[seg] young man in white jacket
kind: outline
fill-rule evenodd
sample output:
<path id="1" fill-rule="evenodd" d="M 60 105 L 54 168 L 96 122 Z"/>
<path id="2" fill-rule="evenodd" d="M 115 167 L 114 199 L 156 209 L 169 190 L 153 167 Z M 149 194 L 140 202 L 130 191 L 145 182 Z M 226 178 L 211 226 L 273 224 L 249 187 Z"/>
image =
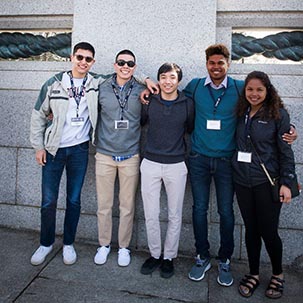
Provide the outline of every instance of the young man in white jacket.
<path id="1" fill-rule="evenodd" d="M 74 48 L 71 56 L 72 70 L 60 73 L 49 79 L 42 87 L 37 101 L 32 113 L 31 122 L 30 138 L 32 145 L 36 152 L 36 162 L 42 166 L 42 192 L 40 245 L 31 258 L 31 264 L 36 265 L 43 263 L 47 255 L 51 252 L 55 238 L 56 216 L 57 201 L 61 177 L 65 167 L 66 170 L 66 207 L 64 223 L 63 244 L 63 263 L 72 264 L 76 262 L 77 256 L 73 246 L 80 214 L 80 197 L 88 162 L 88 153 L 91 127 L 94 134 L 97 121 L 97 113 L 98 85 L 103 76 L 88 73 L 95 61 L 94 57 L 95 51 L 91 44 L 84 42 L 79 42 Z M 51 115 L 51 120 L 47 117 Z"/>

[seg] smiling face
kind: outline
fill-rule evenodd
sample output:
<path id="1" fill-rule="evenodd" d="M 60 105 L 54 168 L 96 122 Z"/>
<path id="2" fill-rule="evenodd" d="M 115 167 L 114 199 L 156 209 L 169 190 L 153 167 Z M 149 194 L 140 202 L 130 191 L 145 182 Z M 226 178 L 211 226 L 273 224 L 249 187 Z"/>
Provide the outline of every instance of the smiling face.
<path id="1" fill-rule="evenodd" d="M 177 97 L 177 91 L 179 82 L 178 77 L 176 70 L 172 69 L 172 70 L 165 73 L 161 73 L 159 76 L 159 84 L 161 92 L 161 97 L 165 100 L 175 100 Z"/>
<path id="2" fill-rule="evenodd" d="M 219 85 L 224 79 L 227 73 L 229 66 L 230 65 L 228 61 L 223 55 L 215 54 L 216 55 L 211 55 L 208 59 L 206 63 L 206 66 L 210 77 L 215 85 Z"/>
<path id="3" fill-rule="evenodd" d="M 93 53 L 89 50 L 79 49 L 74 53 L 76 54 L 71 55 L 72 69 L 72 73 L 73 77 L 78 78 L 84 78 L 86 74 L 90 69 L 94 63 L 95 61 L 93 57 Z"/>
<path id="4" fill-rule="evenodd" d="M 248 81 L 246 86 L 245 89 L 245 96 L 247 100 L 250 104 L 253 111 L 256 111 L 262 106 L 267 94 L 267 90 L 266 88 L 260 79 L 252 78 L 252 79 Z"/>
<path id="5" fill-rule="evenodd" d="M 136 63 L 133 67 L 133 63 L 135 63 L 135 58 L 132 56 L 128 54 L 120 54 L 117 58 L 116 62 L 114 64 L 114 68 L 117 75 L 117 83 L 121 86 L 125 84 L 126 82 L 130 80 L 133 75 L 136 68 Z M 124 65 L 123 63 L 124 60 Z"/>

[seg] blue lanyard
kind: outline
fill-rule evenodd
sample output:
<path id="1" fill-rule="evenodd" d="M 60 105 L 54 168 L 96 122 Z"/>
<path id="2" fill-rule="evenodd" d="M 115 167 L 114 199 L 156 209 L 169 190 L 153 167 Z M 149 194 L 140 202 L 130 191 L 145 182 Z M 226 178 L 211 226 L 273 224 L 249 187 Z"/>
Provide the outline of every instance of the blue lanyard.
<path id="1" fill-rule="evenodd" d="M 129 98 L 134 85 L 134 81 L 132 79 L 132 81 L 124 99 L 125 100 L 121 100 L 119 93 L 117 89 L 114 84 L 113 82 L 112 84 L 112 88 L 118 102 L 121 109 L 121 120 L 123 120 L 123 116 L 124 110 L 127 105 L 128 101 Z"/>
<path id="2" fill-rule="evenodd" d="M 81 84 L 80 91 L 75 87 L 73 78 L 72 73 L 73 72 L 68 72 L 68 74 L 70 78 L 71 87 L 69 91 L 69 96 L 74 99 L 77 105 L 76 111 L 76 115 L 78 118 L 79 107 L 81 99 L 84 95 L 86 80 L 87 82 L 87 73 L 83 79 L 82 86 Z"/>
<path id="3" fill-rule="evenodd" d="M 215 116 L 218 107 L 225 93 L 226 89 L 224 86 L 224 89 L 221 95 L 216 99 L 215 98 L 213 94 L 213 92 L 210 86 L 211 85 L 207 85 L 207 87 L 209 91 L 211 97 L 214 103 L 214 112 L 213 112 Z"/>

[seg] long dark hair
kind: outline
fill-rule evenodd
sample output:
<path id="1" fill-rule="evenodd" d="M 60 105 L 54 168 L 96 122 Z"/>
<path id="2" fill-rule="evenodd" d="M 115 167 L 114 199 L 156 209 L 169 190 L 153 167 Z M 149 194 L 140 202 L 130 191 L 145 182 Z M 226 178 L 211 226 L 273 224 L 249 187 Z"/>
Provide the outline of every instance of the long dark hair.
<path id="1" fill-rule="evenodd" d="M 245 90 L 249 81 L 253 79 L 259 79 L 266 88 L 266 97 L 260 110 L 260 113 L 263 118 L 271 119 L 272 118 L 276 120 L 280 118 L 279 109 L 284 107 L 283 103 L 275 88 L 272 84 L 267 74 L 263 72 L 259 71 L 253 71 L 247 75 L 244 86 L 243 90 L 239 98 L 236 108 L 236 113 L 239 117 L 244 115 L 247 111 L 248 107 L 250 107 L 250 103 L 247 100 L 245 96 Z"/>

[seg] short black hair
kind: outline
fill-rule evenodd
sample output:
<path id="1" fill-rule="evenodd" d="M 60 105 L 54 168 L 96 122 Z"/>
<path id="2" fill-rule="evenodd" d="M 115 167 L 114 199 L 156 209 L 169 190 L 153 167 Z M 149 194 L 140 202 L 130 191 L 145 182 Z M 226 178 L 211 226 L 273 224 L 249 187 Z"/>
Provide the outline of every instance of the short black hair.
<path id="1" fill-rule="evenodd" d="M 183 76 L 182 70 L 177 64 L 173 63 L 165 63 L 161 66 L 160 67 L 158 71 L 157 78 L 158 82 L 161 74 L 169 72 L 173 70 L 175 70 L 178 76 L 178 81 L 179 83 L 182 79 L 182 75 Z"/>
<path id="2" fill-rule="evenodd" d="M 127 49 L 126 49 L 119 51 L 117 54 L 115 58 L 115 62 L 116 62 L 119 56 L 120 55 L 124 54 L 132 56 L 134 58 L 134 62 L 136 62 L 136 58 L 133 52 Z"/>
<path id="3" fill-rule="evenodd" d="M 94 58 L 95 54 L 95 50 L 94 48 L 90 43 L 86 42 L 80 42 L 76 44 L 73 49 L 73 54 L 75 54 L 76 53 L 78 49 L 82 49 L 87 50 L 92 52 Z"/>

